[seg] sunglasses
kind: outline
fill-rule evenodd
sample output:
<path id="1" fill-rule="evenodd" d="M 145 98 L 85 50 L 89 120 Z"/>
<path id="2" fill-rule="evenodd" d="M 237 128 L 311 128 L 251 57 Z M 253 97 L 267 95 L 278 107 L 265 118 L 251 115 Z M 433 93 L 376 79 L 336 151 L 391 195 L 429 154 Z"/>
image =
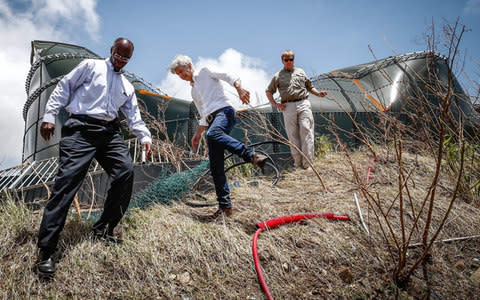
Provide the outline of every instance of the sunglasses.
<path id="1" fill-rule="evenodd" d="M 128 62 L 130 59 L 130 57 L 128 57 L 122 56 L 116 53 L 114 53 L 113 56 L 114 58 L 119 60 L 123 62 Z"/>
<path id="2" fill-rule="evenodd" d="M 287 58 L 282 61 L 287 62 L 292 61 L 293 63 L 294 59 L 295 58 Z"/>

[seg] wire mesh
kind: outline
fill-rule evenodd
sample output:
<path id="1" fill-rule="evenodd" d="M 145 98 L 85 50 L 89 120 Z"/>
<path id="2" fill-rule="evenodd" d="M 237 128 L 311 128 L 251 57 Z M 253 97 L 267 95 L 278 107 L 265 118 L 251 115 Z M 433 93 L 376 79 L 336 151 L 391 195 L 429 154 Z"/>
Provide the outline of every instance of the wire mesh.
<path id="1" fill-rule="evenodd" d="M 158 177 L 138 192 L 132 196 L 127 213 L 131 213 L 135 208 L 144 209 L 156 204 L 165 204 L 167 205 L 181 200 L 192 191 L 194 184 L 198 179 L 207 169 L 209 165 L 209 161 L 202 161 L 199 165 L 191 169 L 175 173 L 170 173 L 169 169 L 164 169 Z M 98 220 L 102 212 L 103 211 L 97 211 L 93 213 L 83 213 L 82 216 L 86 219 L 93 221 Z"/>

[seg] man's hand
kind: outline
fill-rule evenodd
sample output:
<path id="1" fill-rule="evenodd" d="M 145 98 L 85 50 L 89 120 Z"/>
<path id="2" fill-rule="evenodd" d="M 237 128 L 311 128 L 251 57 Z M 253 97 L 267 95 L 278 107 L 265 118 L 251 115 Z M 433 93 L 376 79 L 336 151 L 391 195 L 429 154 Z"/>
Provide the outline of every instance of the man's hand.
<path id="1" fill-rule="evenodd" d="M 274 100 L 272 92 L 268 91 L 266 91 L 266 94 L 267 98 L 270 102 L 272 106 L 277 108 L 281 111 L 284 111 L 286 108 L 286 104 L 282 103 L 279 103 Z"/>
<path id="2" fill-rule="evenodd" d="M 236 89 L 238 93 L 239 97 L 241 100 L 243 104 L 249 104 L 250 102 L 250 94 L 248 90 L 244 89 L 240 86 L 236 88 Z"/>
<path id="3" fill-rule="evenodd" d="M 55 126 L 54 124 L 46 122 L 42 122 L 40 130 L 40 133 L 42 137 L 45 141 L 49 141 L 51 139 L 49 138 L 54 136 Z"/>
<path id="4" fill-rule="evenodd" d="M 311 91 L 311 93 L 317 96 L 318 97 L 322 98 L 326 96 L 327 96 L 327 92 L 325 91 L 319 91 L 315 88 L 314 87 Z"/>
<path id="5" fill-rule="evenodd" d="M 198 147 L 202 133 L 206 130 L 207 126 L 201 125 L 199 125 L 191 140 L 192 146 L 195 151 L 196 149 L 197 151 Z"/>
<path id="6" fill-rule="evenodd" d="M 277 107 L 280 111 L 284 111 L 286 108 L 286 104 L 282 103 L 274 102 L 275 103 L 275 107 Z"/>
<path id="7" fill-rule="evenodd" d="M 327 94 L 327 92 L 325 91 L 320 91 L 318 94 L 318 96 L 322 98 L 326 96 Z"/>
<path id="8" fill-rule="evenodd" d="M 145 142 L 143 145 L 144 149 L 146 153 L 146 159 L 149 159 L 152 153 L 152 144 L 149 142 Z"/>
<path id="9" fill-rule="evenodd" d="M 199 134 L 195 134 L 192 138 L 191 142 L 192 144 L 193 149 L 196 150 L 198 149 L 199 142 L 200 140 L 200 136 Z"/>

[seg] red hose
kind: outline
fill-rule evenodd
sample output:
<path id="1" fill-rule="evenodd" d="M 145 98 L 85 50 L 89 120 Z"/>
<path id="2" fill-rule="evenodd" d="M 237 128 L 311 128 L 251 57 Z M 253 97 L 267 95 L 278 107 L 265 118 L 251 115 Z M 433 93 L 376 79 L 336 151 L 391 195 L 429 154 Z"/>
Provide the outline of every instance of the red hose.
<path id="1" fill-rule="evenodd" d="M 375 160 L 375 157 L 373 157 L 370 164 L 368 168 L 366 180 L 367 185 L 369 182 L 369 180 L 373 164 Z"/>
<path id="2" fill-rule="evenodd" d="M 338 216 L 332 213 L 306 213 L 304 214 L 299 214 L 279 217 L 262 222 L 256 224 L 258 228 L 255 233 L 253 239 L 252 245 L 252 249 L 255 267 L 259 281 L 266 295 L 269 300 L 273 300 L 273 297 L 266 283 L 261 267 L 259 260 L 257 248 L 257 240 L 260 233 L 266 229 L 272 229 L 279 226 L 300 221 L 300 220 L 321 217 L 333 220 L 339 220 L 346 221 L 350 220 L 348 216 Z"/>
<path id="3" fill-rule="evenodd" d="M 267 229 L 272 229 L 282 225 L 300 221 L 300 220 L 321 217 L 329 219 L 340 220 L 349 220 L 349 216 L 337 216 L 330 212 L 325 213 L 309 213 L 292 215 L 280 217 L 272 219 L 262 222 L 256 224 L 258 228 Z"/>
<path id="4" fill-rule="evenodd" d="M 259 235 L 263 230 L 262 228 L 258 228 L 254 235 L 252 246 L 254 262 L 256 271 L 257 271 L 257 275 L 261 285 L 268 299 L 271 300 L 273 299 L 273 297 L 269 290 L 264 277 L 262 271 L 258 255 L 257 246 L 257 240 Z"/>

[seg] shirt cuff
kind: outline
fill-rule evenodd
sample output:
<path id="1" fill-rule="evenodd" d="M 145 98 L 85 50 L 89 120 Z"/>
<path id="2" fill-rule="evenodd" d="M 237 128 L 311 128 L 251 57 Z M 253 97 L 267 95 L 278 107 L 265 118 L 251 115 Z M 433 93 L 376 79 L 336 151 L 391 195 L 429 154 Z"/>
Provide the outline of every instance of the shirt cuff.
<path id="1" fill-rule="evenodd" d="M 201 118 L 199 121 L 199 125 L 202 126 L 208 126 L 208 124 L 205 118 Z"/>
<path id="2" fill-rule="evenodd" d="M 141 141 L 141 144 L 147 143 L 147 142 L 151 144 L 152 143 L 152 139 L 150 137 L 146 136 L 145 135 L 142 139 L 141 137 L 140 143 Z"/>
<path id="3" fill-rule="evenodd" d="M 47 122 L 53 124 L 55 124 L 55 115 L 51 114 L 46 114 L 48 113 L 44 114 L 43 118 L 43 122 Z"/>

